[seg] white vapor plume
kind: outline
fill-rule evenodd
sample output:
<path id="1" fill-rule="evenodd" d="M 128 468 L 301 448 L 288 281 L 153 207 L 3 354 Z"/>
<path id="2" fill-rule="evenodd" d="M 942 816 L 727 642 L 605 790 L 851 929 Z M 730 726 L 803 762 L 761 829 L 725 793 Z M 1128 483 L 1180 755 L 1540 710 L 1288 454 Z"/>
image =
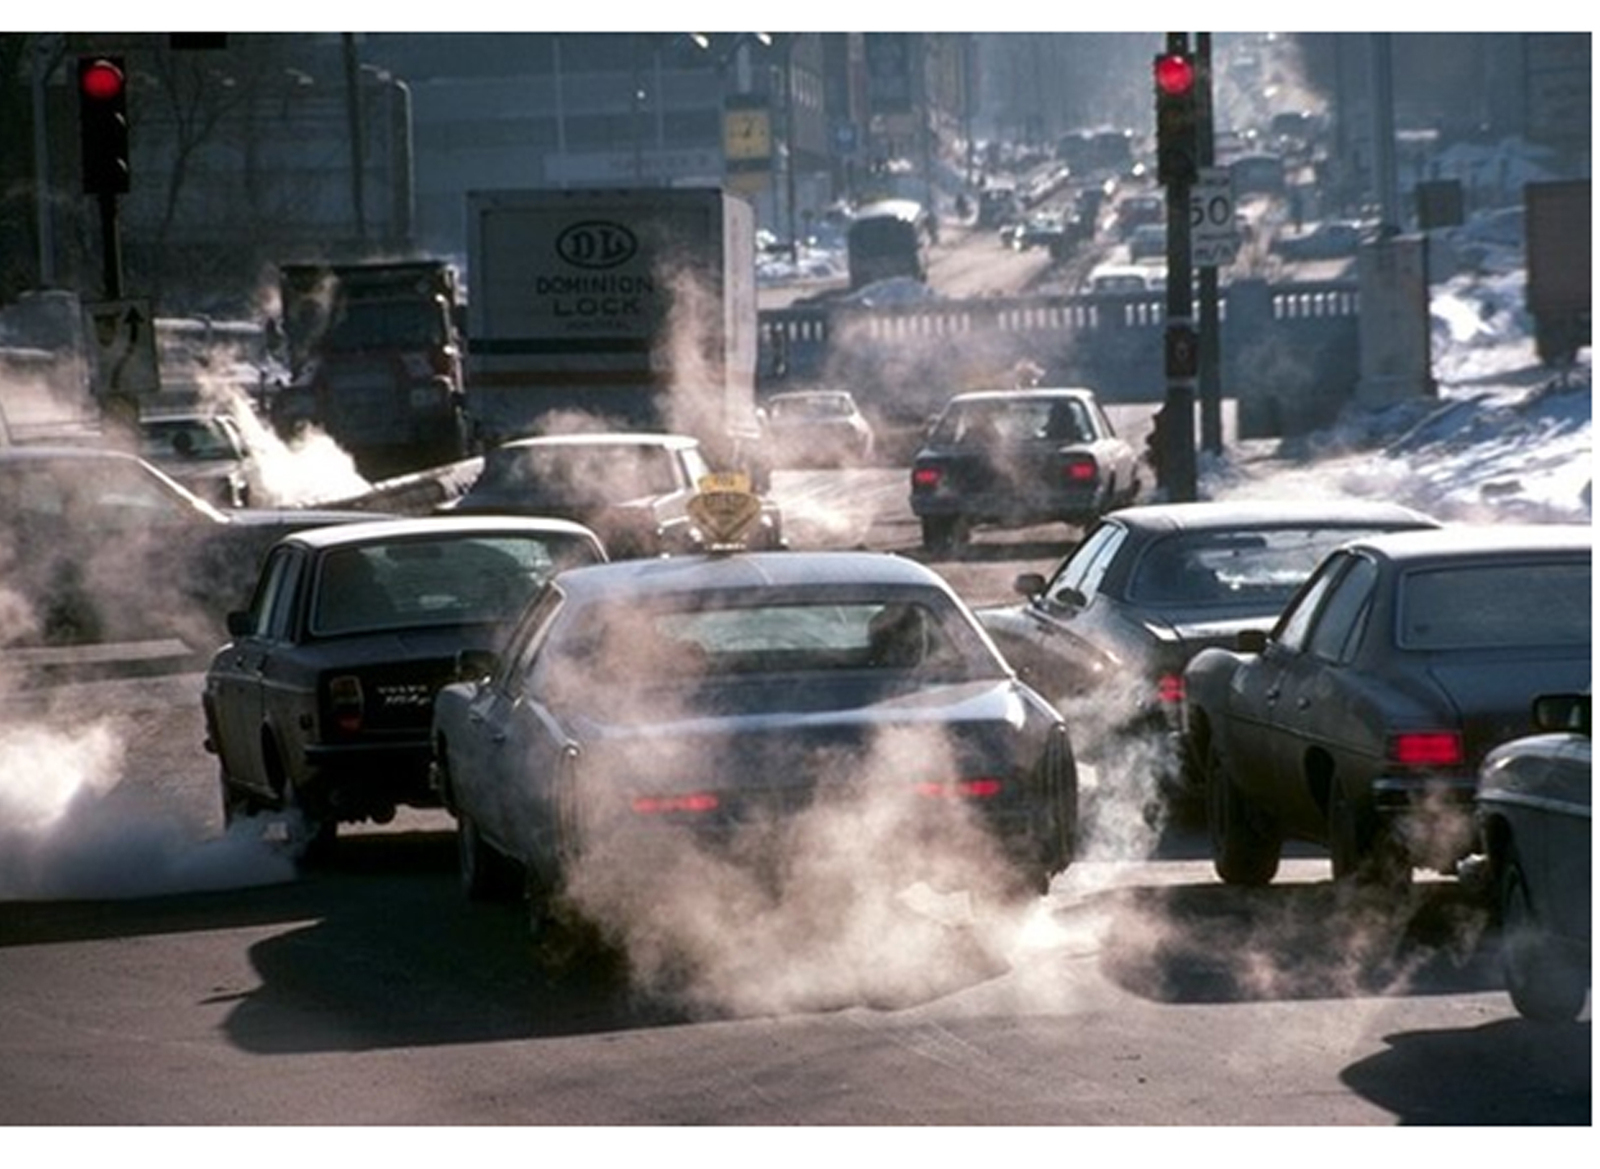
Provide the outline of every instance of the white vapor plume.
<path id="1" fill-rule="evenodd" d="M 32 722 L 0 722 L 0 900 L 29 900 L 139 897 L 275 883 L 293 879 L 293 859 L 240 828 L 221 838 L 202 839 L 198 826 L 187 824 L 154 802 L 148 792 L 124 784 L 125 732 L 110 719 L 67 730 Z"/>

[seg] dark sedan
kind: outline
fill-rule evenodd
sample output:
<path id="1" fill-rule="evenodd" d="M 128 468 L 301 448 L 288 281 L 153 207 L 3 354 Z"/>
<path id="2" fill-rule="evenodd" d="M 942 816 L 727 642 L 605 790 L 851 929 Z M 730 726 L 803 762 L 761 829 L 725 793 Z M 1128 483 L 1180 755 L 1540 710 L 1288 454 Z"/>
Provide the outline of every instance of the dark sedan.
<path id="1" fill-rule="evenodd" d="M 340 822 L 391 819 L 398 805 L 429 806 L 435 802 L 428 781 L 429 729 L 434 691 L 452 677 L 458 652 L 494 648 L 531 594 L 560 569 L 604 561 L 604 552 L 595 534 L 571 521 L 510 517 L 432 518 L 379 520 L 304 531 L 281 540 L 267 555 L 249 609 L 228 615 L 232 641 L 216 652 L 206 673 L 203 697 L 207 749 L 217 756 L 225 818 L 291 808 L 298 812 L 308 854 L 327 852 Z"/>
<path id="2" fill-rule="evenodd" d="M 481 475 L 464 494 L 440 508 L 450 514 L 491 514 L 559 517 L 582 523 L 600 536 L 612 559 L 652 556 L 694 548 L 697 535 L 688 517 L 688 503 L 712 471 L 698 440 L 687 435 L 619 432 L 534 436 L 510 441 L 487 451 Z M 763 521 L 752 541 L 763 548 L 783 545 L 781 517 L 774 503 L 763 503 Z"/>
<path id="3" fill-rule="evenodd" d="M 440 692 L 434 714 L 436 779 L 443 801 L 458 819 L 463 879 L 470 895 L 505 892 L 507 874 L 520 875 L 538 925 L 586 871 L 592 881 L 662 880 L 662 846 L 721 860 L 781 884 L 804 870 L 785 845 L 833 817 L 881 862 L 924 877 L 964 865 L 975 887 L 1004 895 L 1022 884 L 1036 889 L 1069 863 L 1076 823 L 1076 773 L 1067 729 L 1057 712 L 1009 670 L 961 600 L 938 574 L 906 558 L 866 552 L 788 552 L 637 561 L 563 573 L 535 601 L 502 655 Z"/>
<path id="4" fill-rule="evenodd" d="M 1492 746 L 1531 732 L 1531 700 L 1541 691 L 1587 687 L 1591 670 L 1592 531 L 1577 525 L 1504 525 L 1399 533 L 1356 540 L 1331 553 L 1267 633 L 1241 633 L 1237 648 L 1201 650 L 1185 670 L 1184 722 L 1196 757 L 1206 759 L 1207 812 L 1215 870 L 1229 884 L 1266 884 L 1276 873 L 1284 840 L 1300 839 L 1329 848 L 1334 876 L 1385 886 L 1403 885 L 1417 866 L 1448 873 L 1475 848 L 1472 811 L 1479 767 Z"/>
<path id="5" fill-rule="evenodd" d="M 1476 814 L 1499 919 L 1505 980 L 1512 1002 L 1522 1016 L 1540 1021 L 1567 1022 L 1578 1018 L 1589 995 L 1591 980 L 1592 898 L 1592 703 L 1590 694 L 1542 694 L 1533 705 L 1534 734 L 1505 742 L 1490 752 L 1480 772 L 1476 800 Z"/>
<path id="6" fill-rule="evenodd" d="M 1010 662 L 1030 683 L 1072 715 L 1085 756 L 1125 755 L 1141 775 L 1150 775 L 1168 799 L 1198 799 L 1193 762 L 1182 757 L 1179 729 L 1184 665 L 1202 647 L 1231 644 L 1241 629 L 1268 629 L 1288 599 L 1328 552 L 1347 540 L 1383 531 L 1436 526 L 1427 516 L 1397 505 L 1348 501 L 1271 503 L 1238 501 L 1151 505 L 1121 509 L 1104 518 L 1049 576 L 1025 573 L 1015 582 L 1026 603 L 980 608 L 977 615 Z"/>
<path id="7" fill-rule="evenodd" d="M 38 646 L 174 642 L 179 652 L 209 654 L 222 639 L 225 613 L 248 597 L 262 555 L 279 536 L 302 528 L 372 516 L 355 512 L 290 509 L 218 510 L 154 466 L 129 453 L 96 446 L 30 446 L 0 447 L 0 597 L 15 598 L 0 606 L 0 644 Z"/>
<path id="8" fill-rule="evenodd" d="M 932 551 L 952 551 L 965 543 L 973 528 L 984 524 L 1012 528 L 1055 522 L 1086 526 L 1105 512 L 1134 502 L 1143 486 L 1134 450 L 1117 433 L 1091 390 L 1044 388 L 969 392 L 955 396 L 945 406 L 914 459 L 910 479 L 910 505 L 921 524 L 924 545 Z"/>

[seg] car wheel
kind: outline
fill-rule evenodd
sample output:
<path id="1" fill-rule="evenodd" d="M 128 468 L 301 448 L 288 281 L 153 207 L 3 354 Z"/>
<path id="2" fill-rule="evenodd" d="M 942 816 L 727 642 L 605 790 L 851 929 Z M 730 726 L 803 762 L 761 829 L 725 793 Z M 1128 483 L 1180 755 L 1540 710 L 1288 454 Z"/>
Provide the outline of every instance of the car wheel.
<path id="1" fill-rule="evenodd" d="M 1213 745 L 1209 757 L 1206 783 L 1208 827 L 1213 864 L 1219 877 L 1229 885 L 1263 886 L 1271 882 L 1280 864 L 1281 841 L 1274 830 L 1264 825 L 1264 815 L 1240 793 L 1218 748 Z"/>
<path id="2" fill-rule="evenodd" d="M 224 765 L 219 765 L 218 775 L 224 825 L 225 828 L 229 827 L 237 820 L 256 815 L 260 809 L 255 799 L 246 791 L 233 781 Z"/>
<path id="3" fill-rule="evenodd" d="M 474 821 L 463 812 L 458 812 L 457 840 L 459 869 L 462 888 L 468 899 L 480 901 L 499 901 L 509 899 L 517 891 L 512 862 L 497 851 L 484 840 Z"/>
<path id="4" fill-rule="evenodd" d="M 954 553 L 965 543 L 968 533 L 968 525 L 964 518 L 958 517 L 941 516 L 937 517 L 923 517 L 922 522 L 923 545 L 929 551 L 935 553 Z"/>
<path id="5" fill-rule="evenodd" d="M 1503 863 L 1499 885 L 1502 940 L 1502 965 L 1506 985 L 1514 1007 L 1522 1017 L 1541 1022 L 1571 1022 L 1580 1014 L 1588 995 L 1588 971 L 1554 953 L 1547 932 L 1538 919 L 1531 900 L 1525 875 L 1513 851 Z"/>
<path id="6" fill-rule="evenodd" d="M 1384 827 L 1370 810 L 1364 812 L 1346 796 L 1336 776 L 1330 792 L 1327 833 L 1334 880 L 1365 886 L 1403 890 L 1409 883 L 1412 867 L 1404 846 L 1393 832 Z"/>
<path id="7" fill-rule="evenodd" d="M 330 812 L 305 796 L 292 780 L 284 779 L 284 808 L 289 817 L 290 838 L 299 860 L 310 865 L 324 864 L 332 858 L 336 844 L 338 821 Z"/>

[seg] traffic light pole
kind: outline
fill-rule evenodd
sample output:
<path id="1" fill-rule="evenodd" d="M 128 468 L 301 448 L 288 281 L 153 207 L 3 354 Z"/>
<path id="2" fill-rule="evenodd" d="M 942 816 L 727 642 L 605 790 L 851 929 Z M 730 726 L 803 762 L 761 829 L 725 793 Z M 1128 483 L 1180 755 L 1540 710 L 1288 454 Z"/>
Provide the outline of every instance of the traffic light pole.
<path id="1" fill-rule="evenodd" d="M 1198 494 L 1195 442 L 1195 407 L 1198 360 L 1198 336 L 1194 320 L 1190 206 L 1195 164 L 1191 121 L 1187 129 L 1188 141 L 1157 143 L 1178 161 L 1163 167 L 1160 177 L 1166 188 L 1167 238 L 1166 328 L 1164 340 L 1165 400 L 1161 410 L 1158 478 L 1170 502 L 1193 502 Z M 1188 55 L 1188 34 L 1168 32 L 1166 54 Z M 1171 134 L 1173 127 L 1162 123 L 1158 94 L 1158 130 Z M 1193 101 L 1192 75 L 1187 99 Z"/>
<path id="2" fill-rule="evenodd" d="M 98 196 L 102 243 L 103 296 L 107 300 L 121 300 L 123 289 L 121 246 L 117 194 L 102 191 Z"/>
<path id="3" fill-rule="evenodd" d="M 1214 263 L 1200 266 L 1198 274 L 1199 358 L 1198 384 L 1200 431 L 1199 449 L 1214 455 L 1221 455 L 1224 449 L 1221 403 L 1221 345 L 1218 268 Z M 1200 168 L 1209 168 L 1215 165 L 1211 33 L 1196 33 L 1197 158 Z"/>

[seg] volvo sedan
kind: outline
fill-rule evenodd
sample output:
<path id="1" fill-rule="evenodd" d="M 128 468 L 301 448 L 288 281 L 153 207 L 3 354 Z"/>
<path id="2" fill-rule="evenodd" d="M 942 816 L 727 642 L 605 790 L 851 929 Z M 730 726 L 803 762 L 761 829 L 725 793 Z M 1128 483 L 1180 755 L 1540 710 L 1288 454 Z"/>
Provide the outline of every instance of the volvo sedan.
<path id="1" fill-rule="evenodd" d="M 435 805 L 428 782 L 429 730 L 434 693 L 452 677 L 458 652 L 495 647 L 528 598 L 557 571 L 606 559 L 596 534 L 569 521 L 512 516 L 374 520 L 304 531 L 279 541 L 266 558 L 249 608 L 228 614 L 230 641 L 213 655 L 202 695 L 207 750 L 217 755 L 225 819 L 267 810 L 294 809 L 308 860 L 328 853 L 340 823 L 391 819 L 398 805 Z"/>

